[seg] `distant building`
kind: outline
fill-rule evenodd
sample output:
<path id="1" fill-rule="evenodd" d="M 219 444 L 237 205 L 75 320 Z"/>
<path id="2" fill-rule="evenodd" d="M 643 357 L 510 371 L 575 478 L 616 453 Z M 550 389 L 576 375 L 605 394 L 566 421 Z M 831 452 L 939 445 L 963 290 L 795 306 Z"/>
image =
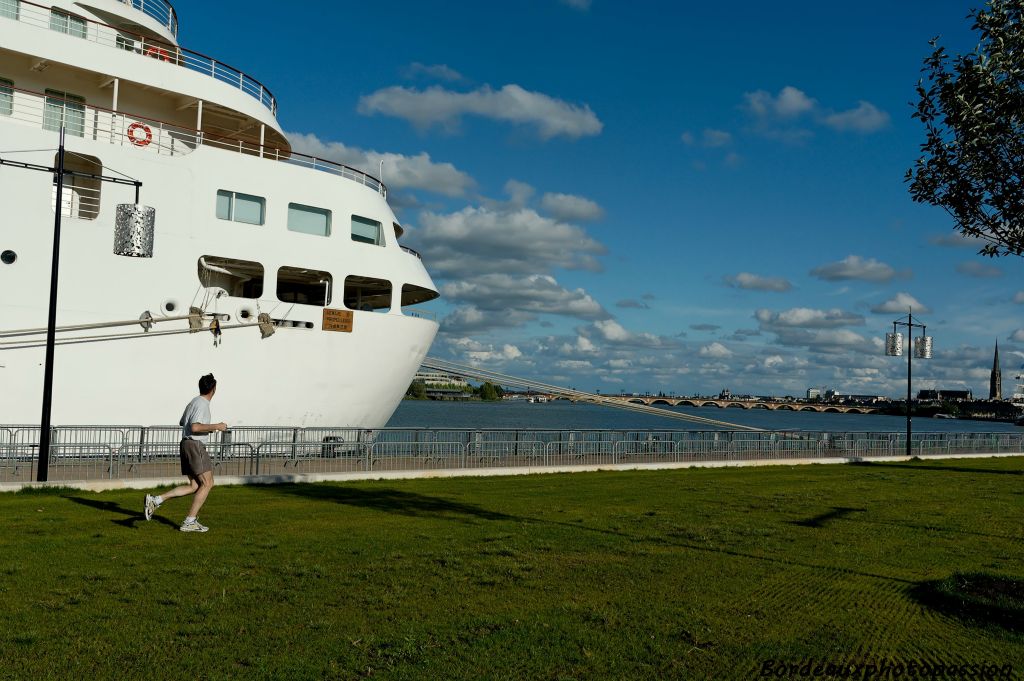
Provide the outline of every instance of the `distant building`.
<path id="1" fill-rule="evenodd" d="M 918 394 L 917 399 L 921 401 L 969 401 L 973 400 L 973 395 L 971 390 L 920 390 Z"/>
<path id="2" fill-rule="evenodd" d="M 810 400 L 811 399 L 819 399 L 822 393 L 821 389 L 817 388 L 808 388 L 806 392 L 806 398 Z"/>
<path id="3" fill-rule="evenodd" d="M 990 377 L 990 383 L 989 400 L 1002 400 L 1001 372 L 999 362 L 998 341 L 996 341 L 993 365 Z"/>
<path id="4" fill-rule="evenodd" d="M 423 382 L 428 389 L 441 387 L 461 390 L 467 388 L 469 384 L 464 378 L 444 372 L 434 371 L 425 371 L 421 370 L 416 373 L 413 380 Z"/>

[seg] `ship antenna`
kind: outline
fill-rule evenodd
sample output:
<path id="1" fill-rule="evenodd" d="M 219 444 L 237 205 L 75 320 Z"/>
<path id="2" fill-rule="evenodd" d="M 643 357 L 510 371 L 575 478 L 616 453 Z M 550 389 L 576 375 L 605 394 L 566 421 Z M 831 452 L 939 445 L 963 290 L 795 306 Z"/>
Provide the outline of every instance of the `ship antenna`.
<path id="1" fill-rule="evenodd" d="M 379 163 L 379 171 L 378 178 L 382 183 L 383 181 L 383 167 L 384 159 L 381 159 Z"/>

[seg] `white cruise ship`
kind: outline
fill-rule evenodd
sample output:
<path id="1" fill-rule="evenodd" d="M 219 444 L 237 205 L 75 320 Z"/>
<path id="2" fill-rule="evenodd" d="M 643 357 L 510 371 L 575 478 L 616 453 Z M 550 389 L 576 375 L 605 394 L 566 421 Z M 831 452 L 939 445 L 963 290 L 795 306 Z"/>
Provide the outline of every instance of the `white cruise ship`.
<path id="1" fill-rule="evenodd" d="M 417 253 L 399 244 L 403 231 L 387 202 L 385 184 L 362 171 L 292 152 L 276 118 L 278 103 L 267 87 L 246 73 L 177 44 L 178 15 L 167 0 L 103 0 L 40 2 L 0 0 L 0 313 L 0 424 L 40 423 L 55 211 L 62 213 L 52 419 L 54 424 L 150 424 L 176 422 L 200 375 L 213 372 L 220 383 L 213 414 L 231 424 L 380 427 L 390 418 L 434 339 L 438 323 L 413 307 L 439 295 Z M 156 210 L 151 257 L 128 257 L 114 253 L 117 205 L 136 203 L 136 187 L 102 179 L 116 177 L 142 182 L 139 203 Z M 60 128 L 66 132 L 65 179 L 59 207 L 55 174 L 37 170 L 55 167 Z"/>

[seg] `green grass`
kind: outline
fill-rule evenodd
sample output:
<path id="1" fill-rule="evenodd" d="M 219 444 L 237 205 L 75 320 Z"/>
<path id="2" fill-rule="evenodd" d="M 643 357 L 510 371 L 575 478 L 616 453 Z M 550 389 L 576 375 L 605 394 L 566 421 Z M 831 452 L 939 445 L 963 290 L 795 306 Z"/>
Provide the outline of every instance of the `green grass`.
<path id="1" fill-rule="evenodd" d="M 929 584 L 978 573 L 1016 580 L 1024 578 L 1024 460 L 1018 458 L 862 465 L 713 469 L 216 488 L 201 515 L 209 534 L 178 533 L 188 500 L 170 500 L 148 524 L 141 518 L 141 492 L 0 494 L 0 678 L 386 678 L 409 679 L 754 678 L 764 662 L 919 660 L 1012 664 L 1017 675 L 1024 669 L 1024 631 L 938 608 L 918 594 Z"/>

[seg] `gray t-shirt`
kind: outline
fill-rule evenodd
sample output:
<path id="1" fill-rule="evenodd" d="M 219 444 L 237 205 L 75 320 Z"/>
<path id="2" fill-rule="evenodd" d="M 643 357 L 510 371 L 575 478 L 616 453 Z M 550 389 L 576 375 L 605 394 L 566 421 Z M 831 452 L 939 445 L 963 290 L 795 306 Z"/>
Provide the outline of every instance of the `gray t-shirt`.
<path id="1" fill-rule="evenodd" d="M 199 395 L 192 399 L 185 408 L 184 412 L 179 423 L 183 427 L 182 434 L 183 439 L 191 438 L 204 442 L 208 439 L 209 433 L 193 433 L 191 426 L 196 423 L 203 424 L 210 424 L 212 421 L 210 409 L 210 401 Z"/>

